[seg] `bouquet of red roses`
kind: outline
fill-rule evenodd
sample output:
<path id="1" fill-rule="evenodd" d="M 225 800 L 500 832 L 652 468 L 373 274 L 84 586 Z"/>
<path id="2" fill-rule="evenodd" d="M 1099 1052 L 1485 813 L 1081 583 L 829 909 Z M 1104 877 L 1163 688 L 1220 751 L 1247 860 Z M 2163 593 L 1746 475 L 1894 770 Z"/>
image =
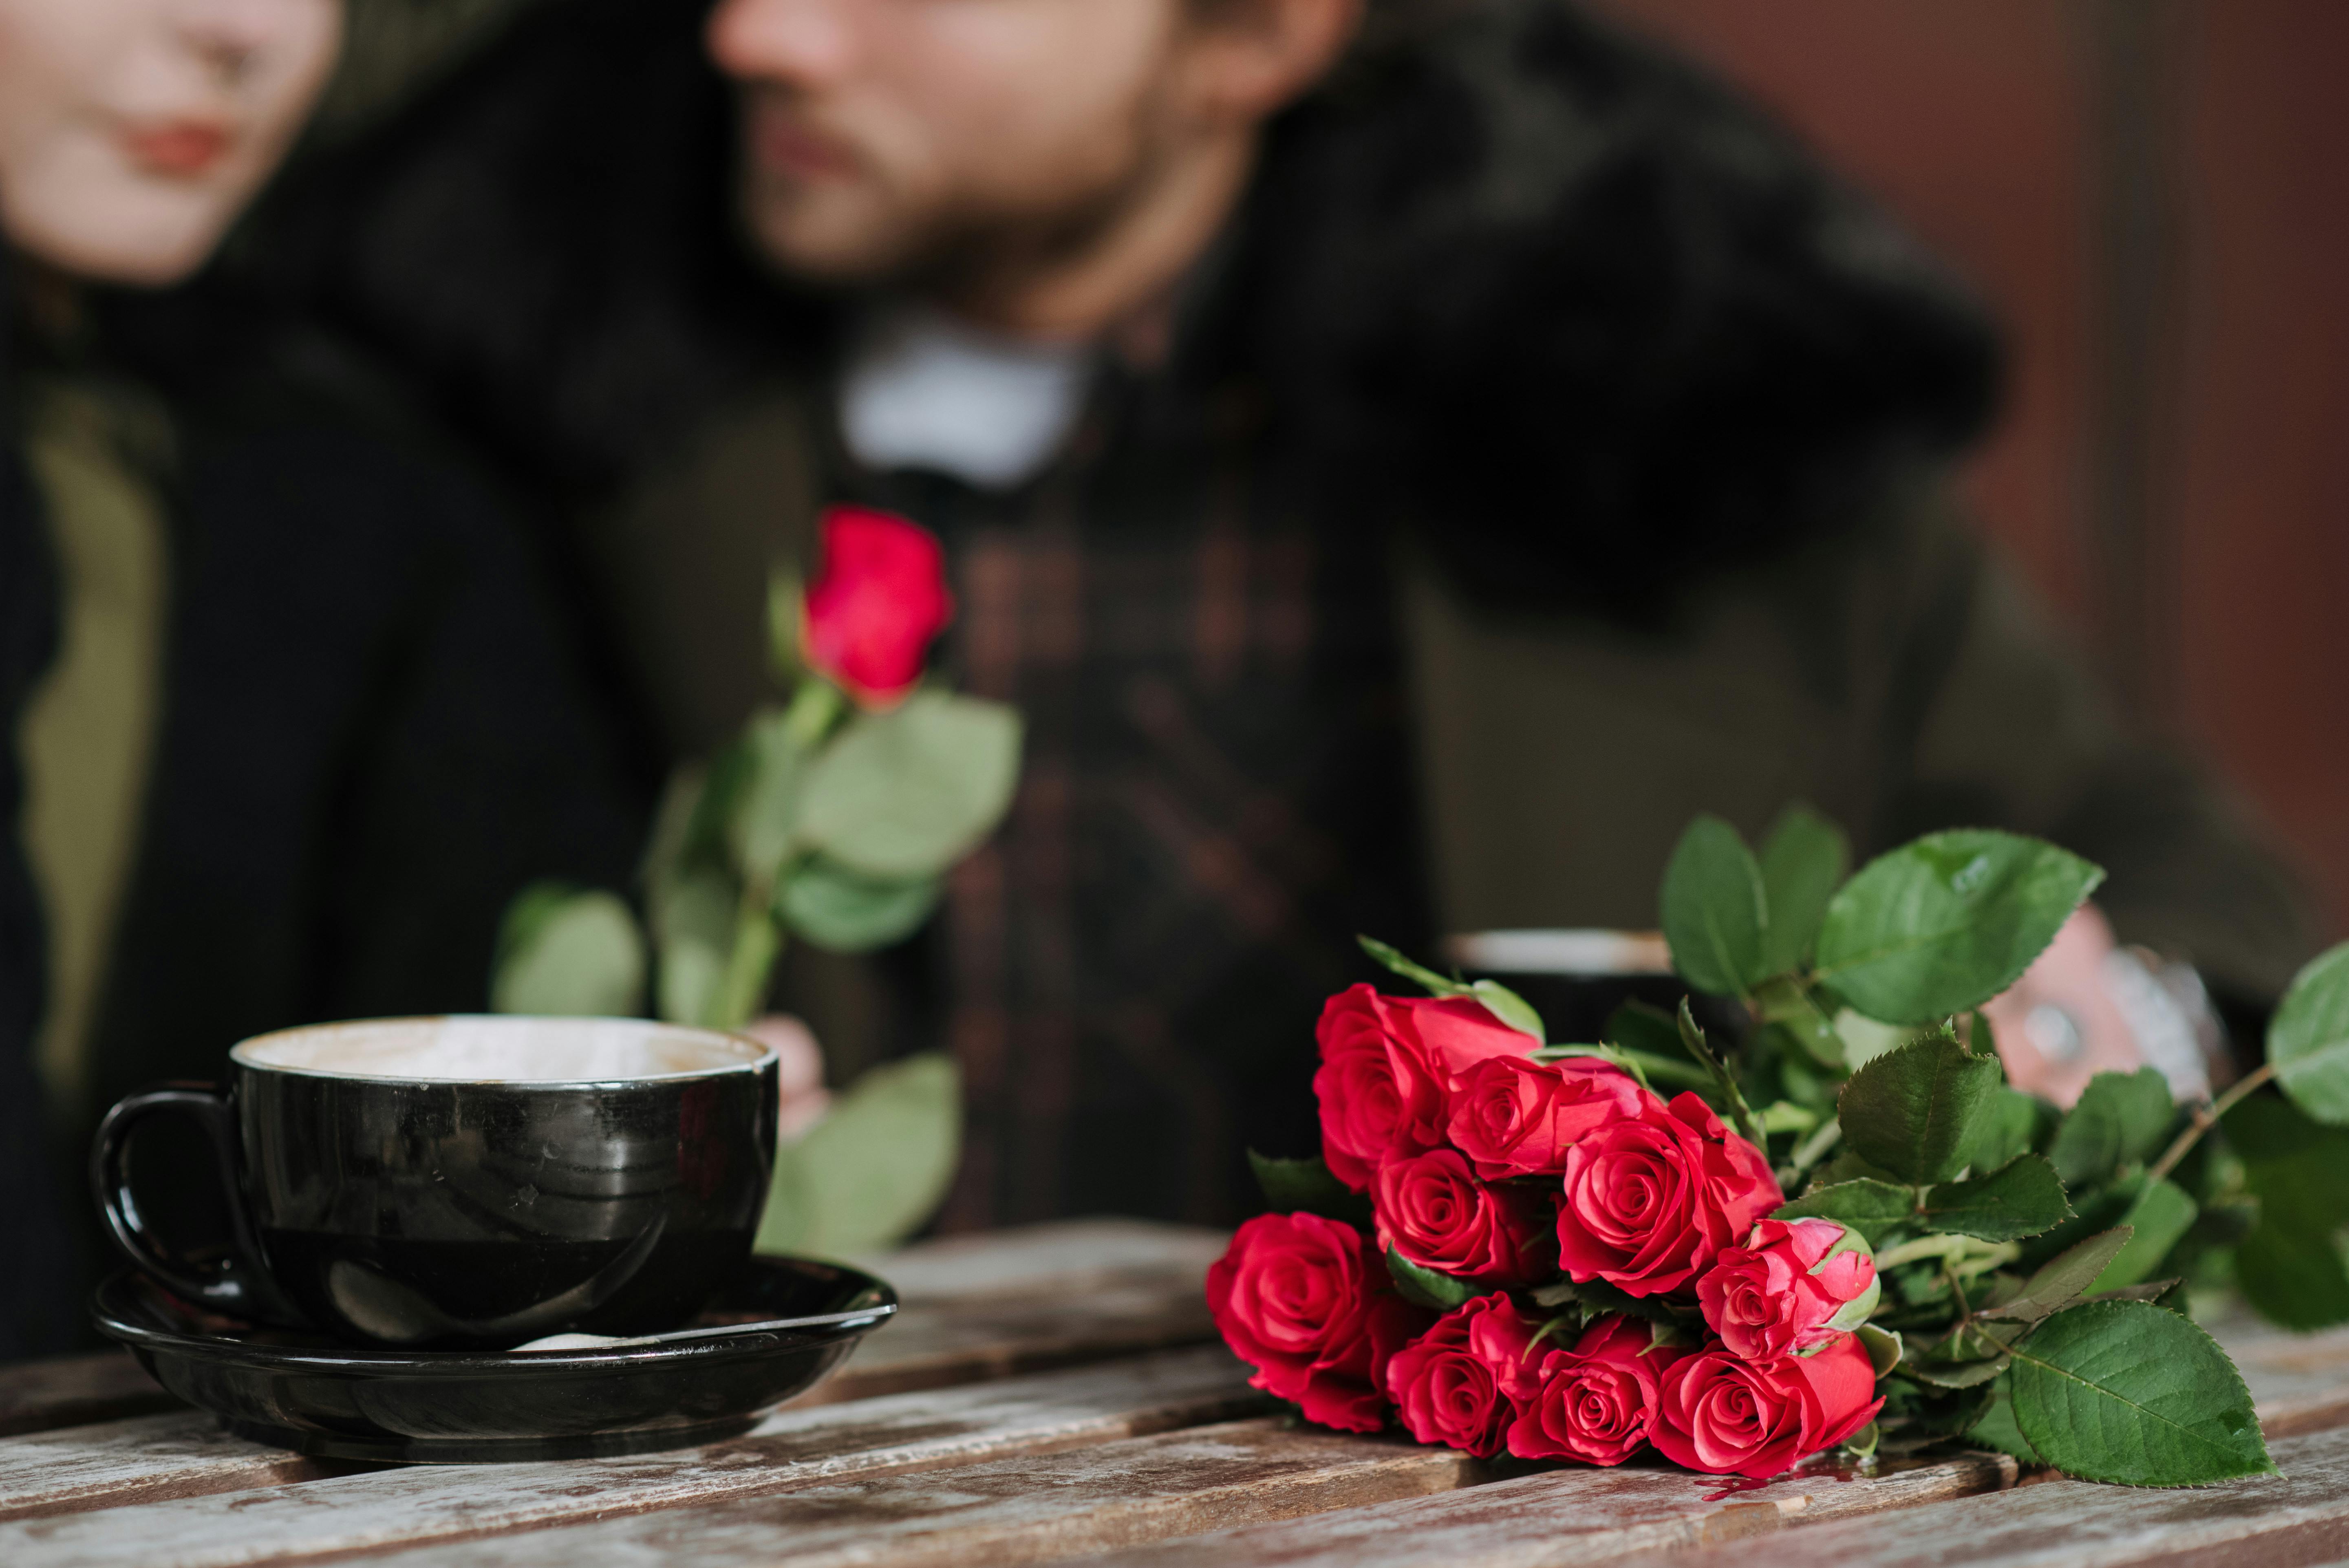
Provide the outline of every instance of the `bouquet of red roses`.
<path id="1" fill-rule="evenodd" d="M 1977 1006 L 2013 982 L 2102 878 L 2099 870 L 2044 842 L 1980 830 L 1931 834 L 1849 876 L 1841 833 L 1798 808 L 1755 856 L 1726 823 L 1702 818 L 1683 839 L 1664 878 L 1662 925 L 1683 981 L 1744 1005 L 1739 1047 L 1724 1050 L 1693 1019 L 1628 1005 L 1597 1044 L 1550 1045 L 1535 1009 L 1495 982 L 1439 975 L 1367 939 L 1371 954 L 1430 994 L 1394 997 L 1361 984 L 1330 1000 L 1318 1026 L 1320 1159 L 1252 1159 L 1274 1212 L 1246 1222 L 1207 1278 L 1214 1320 L 1259 1387 L 1325 1427 L 1375 1432 L 1395 1419 L 1416 1439 L 1479 1455 L 1618 1465 L 1649 1446 L 1689 1470 L 1765 1479 L 1829 1448 L 1860 1458 L 1960 1441 L 2090 1479 L 2159 1486 L 2203 1482 L 2271 1470 L 2241 1377 L 2185 1311 L 2181 1274 L 2205 1274 L 2240 1200 L 2211 1130 L 2280 1068 L 2281 1113 L 2349 1123 L 2349 946 L 2311 965 L 2278 1014 L 2264 1068 L 2212 1107 L 2174 1107 L 2158 1073 L 2101 1075 L 2068 1116 L 2007 1086 Z"/>

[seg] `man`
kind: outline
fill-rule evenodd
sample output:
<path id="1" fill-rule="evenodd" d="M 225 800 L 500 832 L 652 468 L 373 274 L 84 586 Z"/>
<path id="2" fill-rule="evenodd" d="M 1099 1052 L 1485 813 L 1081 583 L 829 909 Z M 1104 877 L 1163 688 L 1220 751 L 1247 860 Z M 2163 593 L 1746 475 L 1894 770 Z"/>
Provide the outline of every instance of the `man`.
<path id="1" fill-rule="evenodd" d="M 951 654 L 969 686 L 1025 710 L 1031 747 L 1007 830 L 957 876 L 941 922 L 876 970 L 802 961 L 784 989 L 846 1061 L 942 1035 L 963 1062 L 972 1104 L 968 1166 L 948 1218 L 977 1224 L 1096 1207 L 1220 1219 L 1248 1205 L 1241 1149 L 1310 1147 L 1309 1029 L 1319 997 L 1362 975 L 1356 931 L 1429 951 L 1438 934 L 1515 926 L 1646 926 L 1671 841 L 1700 809 L 1757 830 L 1790 799 L 1814 801 L 1872 850 L 1951 822 L 1992 822 L 2056 838 L 2111 868 L 2104 906 L 2123 937 L 2195 962 L 2215 985 L 2256 1002 L 2314 944 L 2299 895 L 2228 807 L 2178 762 L 2135 747 L 1940 498 L 1940 469 L 1988 417 L 1995 358 L 1987 329 L 1921 258 L 1743 104 L 1553 0 L 720 0 L 705 35 L 740 113 L 712 111 L 672 18 L 573 0 L 396 148 L 320 289 L 475 413 L 517 470 L 572 496 L 625 675 L 675 758 L 707 750 L 761 696 L 762 584 L 828 499 L 891 505 L 947 538 L 963 611 Z M 722 134 L 751 273 L 690 161 Z"/>

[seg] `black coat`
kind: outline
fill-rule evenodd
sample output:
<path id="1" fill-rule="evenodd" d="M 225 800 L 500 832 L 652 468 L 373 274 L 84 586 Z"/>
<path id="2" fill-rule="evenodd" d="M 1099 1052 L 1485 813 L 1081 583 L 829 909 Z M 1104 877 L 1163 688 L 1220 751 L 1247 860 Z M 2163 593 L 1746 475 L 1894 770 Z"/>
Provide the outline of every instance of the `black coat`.
<path id="1" fill-rule="evenodd" d="M 498 920 L 514 892 L 539 877 L 625 886 L 643 841 L 650 789 L 632 776 L 523 531 L 492 493 L 414 426 L 357 363 L 310 333 L 263 333 L 206 375 L 164 386 L 180 447 L 169 493 L 171 594 L 161 708 L 138 851 L 123 898 L 94 1028 L 94 1111 L 143 1081 L 222 1077 L 228 1047 L 255 1033 L 309 1021 L 482 1009 Z M 57 1345 L 84 1281 L 68 1270 L 26 1271 L 8 1236 L 9 1278 L 42 1299 L 12 1303 L 0 1346 L 17 1354 Z M 146 1203 L 163 1229 L 199 1242 L 217 1222 L 217 1196 L 167 1171 Z M 40 1204 L 10 1203 L 0 1227 L 23 1233 L 55 1226 L 56 1196 Z M 12 977 L 38 949 L 24 935 L 22 897 L 1 961 Z M 11 1003 L 6 1071 L 21 1076 L 24 1006 Z M 19 1161 L 32 1132 L 8 1123 L 1 1158 Z M 66 1205 L 86 1210 L 78 1174 L 67 1173 Z"/>
<path id="2" fill-rule="evenodd" d="M 34 887 L 14 826 L 21 810 L 22 780 L 13 736 L 23 702 L 54 652 L 56 594 L 53 563 L 27 475 L 13 444 L 0 441 L 0 822 L 10 830 L 0 833 L 0 1189 L 8 1195 L 0 1220 L 0 1360 L 33 1354 L 71 1340 L 77 1308 L 65 1282 L 78 1276 L 69 1244 L 70 1231 L 57 1191 L 51 1130 L 33 1067 L 33 1044 L 45 1002 L 46 949 Z M 7 418 L 9 342 L 5 255 L 0 255 L 0 421 Z"/>

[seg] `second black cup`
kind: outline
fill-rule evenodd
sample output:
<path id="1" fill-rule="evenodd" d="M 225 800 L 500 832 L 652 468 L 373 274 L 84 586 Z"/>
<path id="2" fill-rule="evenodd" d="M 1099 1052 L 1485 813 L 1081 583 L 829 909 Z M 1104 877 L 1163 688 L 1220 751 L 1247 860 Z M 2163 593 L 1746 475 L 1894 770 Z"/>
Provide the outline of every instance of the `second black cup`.
<path id="1" fill-rule="evenodd" d="M 636 1020 L 450 1016 L 328 1025 L 260 1037 L 234 1047 L 229 1086 L 173 1085 L 129 1096 L 107 1114 L 92 1152 L 92 1182 L 112 1236 L 135 1265 L 190 1302 L 247 1319 L 319 1327 L 358 1345 L 503 1347 L 562 1331 L 630 1336 L 674 1327 L 745 1264 L 769 1187 L 776 1141 L 779 1065 L 771 1049 L 748 1038 Z M 212 1134 L 235 1233 L 227 1258 L 204 1262 L 172 1253 L 144 1224 L 124 1173 L 124 1148 L 139 1122 L 167 1110 L 196 1116 Z"/>

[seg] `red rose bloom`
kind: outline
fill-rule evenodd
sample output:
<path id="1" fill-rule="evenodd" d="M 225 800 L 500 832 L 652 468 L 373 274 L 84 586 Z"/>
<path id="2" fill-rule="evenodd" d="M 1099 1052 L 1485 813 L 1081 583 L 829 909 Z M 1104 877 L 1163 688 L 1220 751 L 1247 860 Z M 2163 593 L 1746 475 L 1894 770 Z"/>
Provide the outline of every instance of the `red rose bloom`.
<path id="1" fill-rule="evenodd" d="M 805 593 L 802 651 L 810 666 L 842 686 L 862 707 L 885 709 L 903 701 L 921 678 L 928 645 L 952 619 L 954 605 L 944 578 L 942 549 L 934 534 L 902 517 L 862 508 L 835 505 L 821 518 L 822 570 Z"/>
<path id="2" fill-rule="evenodd" d="M 1535 1276 L 1529 1253 L 1538 1250 L 1554 1220 L 1556 1200 L 1538 1191 L 1489 1186 L 1475 1180 L 1461 1153 L 1444 1149 L 1390 1160 L 1380 1167 L 1373 1182 L 1373 1207 L 1380 1243 L 1413 1263 L 1443 1273 L 1515 1285 L 1530 1283 Z"/>
<path id="3" fill-rule="evenodd" d="M 1718 1345 L 1675 1363 L 1662 1373 L 1651 1440 L 1669 1460 L 1686 1468 L 1714 1474 L 1734 1473 L 1760 1480 L 1781 1473 L 1805 1457 L 1845 1439 L 1872 1418 L 1883 1401 L 1874 1397 L 1875 1372 L 1868 1353 L 1856 1337 L 1847 1336 L 1813 1357 L 1787 1357 L 1762 1363 L 1745 1361 Z"/>
<path id="4" fill-rule="evenodd" d="M 1445 1445 L 1480 1457 L 1498 1455 L 1515 1410 L 1502 1388 L 1496 1364 L 1506 1364 L 1512 1344 L 1520 1357 L 1532 1331 L 1503 1294 L 1476 1298 L 1444 1316 L 1417 1339 L 1395 1353 L 1387 1367 L 1387 1382 L 1405 1427 L 1422 1442 Z"/>
<path id="5" fill-rule="evenodd" d="M 1531 1037 L 1500 1024 L 1480 1003 L 1465 998 L 1408 998 L 1383 996 L 1369 985 L 1359 984 L 1328 1000 L 1316 1030 L 1322 1061 L 1314 1079 L 1323 1132 L 1325 1162 L 1339 1180 L 1356 1191 L 1367 1190 L 1379 1165 L 1389 1157 L 1416 1154 L 1444 1142 L 1449 1083 L 1478 1061 L 1498 1055 L 1527 1056 L 1537 1046 Z"/>
<path id="6" fill-rule="evenodd" d="M 1648 1442 L 1659 1398 L 1661 1375 L 1688 1352 L 1654 1345 L 1651 1325 L 1635 1317 L 1613 1316 L 1595 1322 L 1570 1348 L 1550 1348 L 1505 1384 L 1520 1411 L 1506 1437 L 1509 1452 L 1525 1459 L 1563 1459 L 1602 1466 L 1621 1464 Z"/>
<path id="7" fill-rule="evenodd" d="M 1428 1318 L 1394 1292 L 1384 1262 L 1367 1239 L 1350 1226 L 1315 1214 L 1262 1215 L 1241 1224 L 1226 1253 L 1207 1271 L 1206 1295 L 1214 1321 L 1235 1354 L 1256 1368 L 1250 1385 L 1299 1405 L 1308 1420 L 1345 1430 L 1375 1431 L 1384 1426 L 1387 1360 Z"/>
<path id="8" fill-rule="evenodd" d="M 1744 1244 L 1722 1249 L 1710 1270 L 1697 1281 L 1696 1293 L 1707 1323 L 1730 1351 L 1751 1361 L 1814 1350 L 1865 1317 L 1878 1297 L 1874 1259 L 1855 1234 L 1847 1243 L 1846 1227 L 1830 1220 L 1810 1218 L 1789 1222 L 1763 1219 Z"/>
<path id="9" fill-rule="evenodd" d="M 1728 1130 L 1694 1093 L 1682 1093 L 1667 1105 L 1651 1101 L 1635 1117 L 1613 1121 L 1577 1142 L 1568 1152 L 1557 1228 L 1561 1266 L 1577 1284 L 1599 1278 L 1639 1296 L 1670 1293 L 1689 1284 L 1723 1247 L 1745 1235 L 1758 1218 L 1784 1202 L 1763 1152 Z"/>
<path id="10" fill-rule="evenodd" d="M 1451 1141 L 1473 1161 L 1478 1175 L 1487 1180 L 1561 1173 L 1568 1150 L 1581 1138 L 1613 1120 L 1635 1115 L 1651 1097 L 1627 1074 L 1610 1065 L 1584 1058 L 1554 1063 L 1538 1063 L 1524 1056 L 1487 1057 L 1459 1076 L 1451 1095 L 1448 1128 Z"/>

